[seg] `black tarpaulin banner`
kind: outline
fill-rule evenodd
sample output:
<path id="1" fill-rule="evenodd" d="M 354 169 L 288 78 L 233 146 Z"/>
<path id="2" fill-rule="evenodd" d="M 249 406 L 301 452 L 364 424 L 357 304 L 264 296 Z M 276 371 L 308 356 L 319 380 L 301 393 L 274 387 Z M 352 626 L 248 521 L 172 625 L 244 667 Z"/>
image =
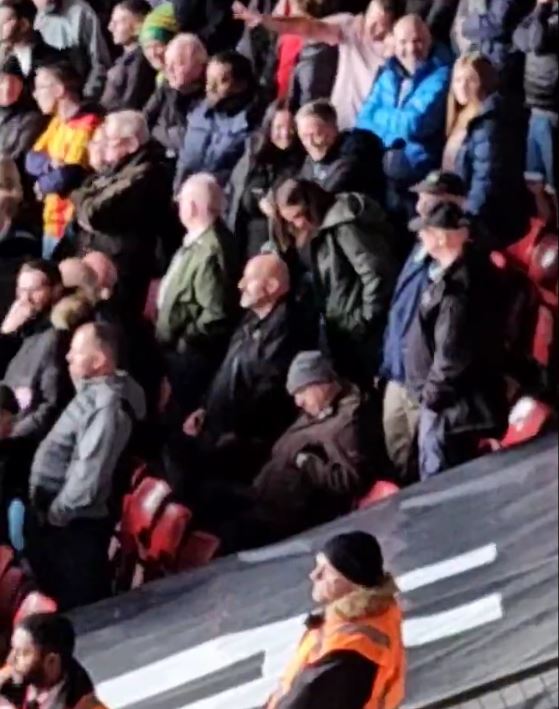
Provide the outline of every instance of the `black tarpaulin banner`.
<path id="1" fill-rule="evenodd" d="M 405 616 L 404 636 L 409 658 L 407 709 L 434 707 L 489 707 L 519 709 L 557 709 L 557 693 L 558 469 L 556 436 L 551 436 L 518 449 L 484 457 L 369 508 L 276 546 L 223 559 L 199 571 L 170 578 L 81 611 L 74 616 L 80 636 L 79 655 L 97 682 L 100 696 L 111 709 L 250 709 L 262 707 L 301 634 L 303 620 L 310 607 L 308 575 L 316 552 L 328 537 L 351 528 L 373 532 L 381 539 L 389 568 L 398 577 Z"/>

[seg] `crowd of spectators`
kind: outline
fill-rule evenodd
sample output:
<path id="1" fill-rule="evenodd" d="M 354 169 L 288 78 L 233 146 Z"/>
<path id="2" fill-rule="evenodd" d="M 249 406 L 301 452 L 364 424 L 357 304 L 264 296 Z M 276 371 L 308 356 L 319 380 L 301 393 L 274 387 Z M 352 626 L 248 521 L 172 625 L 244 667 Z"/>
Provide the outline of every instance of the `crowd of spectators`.
<path id="1" fill-rule="evenodd" d="M 212 0 L 0 0 L 0 534 L 28 563 L 39 584 L 64 610 L 110 594 L 107 552 L 133 456 L 146 459 L 205 528 L 219 535 L 226 551 L 275 541 L 350 511 L 380 476 L 405 484 L 437 475 L 478 455 L 481 439 L 503 435 L 510 407 L 506 382 L 506 289 L 491 256 L 523 238 L 535 218 L 553 232 L 557 225 L 558 0 L 433 0 L 355 0 L 252 0 L 249 5 Z"/>

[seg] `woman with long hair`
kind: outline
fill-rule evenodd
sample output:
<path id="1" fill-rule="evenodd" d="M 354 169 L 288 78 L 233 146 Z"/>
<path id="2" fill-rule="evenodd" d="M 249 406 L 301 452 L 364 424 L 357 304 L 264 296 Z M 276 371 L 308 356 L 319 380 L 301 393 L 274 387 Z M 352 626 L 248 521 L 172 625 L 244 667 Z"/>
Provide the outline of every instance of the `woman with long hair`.
<path id="1" fill-rule="evenodd" d="M 454 66 L 447 116 L 447 140 L 443 156 L 443 170 L 460 174 L 467 187 L 466 210 L 479 219 L 481 229 L 475 231 L 478 237 L 488 249 L 502 248 L 523 237 L 527 229 L 530 210 L 530 199 L 524 182 L 525 126 L 522 106 L 514 102 L 514 98 L 505 99 L 499 92 L 499 75 L 489 59 L 479 52 L 472 52 L 459 57 Z"/>
<path id="2" fill-rule="evenodd" d="M 269 238 L 269 230 L 267 217 L 270 213 L 270 206 L 267 201 L 267 196 L 276 184 L 299 173 L 304 157 L 304 152 L 297 136 L 294 117 L 289 109 L 286 101 L 280 100 L 275 102 L 268 108 L 261 129 L 247 141 L 247 147 L 243 157 L 234 171 L 230 183 L 231 195 L 228 213 L 228 224 L 243 246 L 247 259 L 258 254 Z"/>

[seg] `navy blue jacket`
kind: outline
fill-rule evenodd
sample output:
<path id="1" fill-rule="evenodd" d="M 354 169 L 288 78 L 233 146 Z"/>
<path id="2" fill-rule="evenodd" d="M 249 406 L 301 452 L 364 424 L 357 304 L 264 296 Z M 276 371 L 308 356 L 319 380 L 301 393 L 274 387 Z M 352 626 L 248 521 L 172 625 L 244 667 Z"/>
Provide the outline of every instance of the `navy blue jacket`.
<path id="1" fill-rule="evenodd" d="M 479 114 L 469 124 L 466 138 L 456 158 L 455 172 L 461 176 L 467 186 L 467 210 L 478 218 L 495 240 L 489 247 L 501 248 L 516 241 L 525 235 L 529 220 L 530 202 L 524 179 L 525 139 L 525 124 L 523 108 L 507 101 L 497 94 L 493 94 L 485 101 Z"/>
<path id="2" fill-rule="evenodd" d="M 409 256 L 399 276 L 390 307 L 388 324 L 386 328 L 384 338 L 383 359 L 379 374 L 388 381 L 394 381 L 404 384 L 406 379 L 404 362 L 405 354 L 404 350 L 406 337 L 419 308 L 421 296 L 429 281 L 428 274 L 431 260 L 419 244 Z"/>
<path id="3" fill-rule="evenodd" d="M 234 96 L 224 100 L 214 107 L 210 107 L 207 100 L 202 101 L 189 115 L 188 124 L 178 162 L 175 189 L 187 178 L 195 173 L 206 172 L 213 174 L 222 186 L 226 185 L 234 168 L 244 153 L 246 141 L 257 124 L 259 113 L 251 97 L 245 96 Z"/>

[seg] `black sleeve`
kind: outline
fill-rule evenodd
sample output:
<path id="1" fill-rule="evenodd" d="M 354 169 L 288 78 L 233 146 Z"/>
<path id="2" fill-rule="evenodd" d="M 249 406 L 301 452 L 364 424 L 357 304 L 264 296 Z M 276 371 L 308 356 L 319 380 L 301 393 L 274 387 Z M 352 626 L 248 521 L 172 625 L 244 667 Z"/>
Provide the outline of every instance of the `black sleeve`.
<path id="1" fill-rule="evenodd" d="M 299 675 L 288 694 L 279 703 L 277 709 L 337 709 L 362 709 L 369 700 L 378 669 L 377 665 L 356 652 L 350 651 L 338 651 L 327 655 L 320 662 L 310 666 Z"/>

